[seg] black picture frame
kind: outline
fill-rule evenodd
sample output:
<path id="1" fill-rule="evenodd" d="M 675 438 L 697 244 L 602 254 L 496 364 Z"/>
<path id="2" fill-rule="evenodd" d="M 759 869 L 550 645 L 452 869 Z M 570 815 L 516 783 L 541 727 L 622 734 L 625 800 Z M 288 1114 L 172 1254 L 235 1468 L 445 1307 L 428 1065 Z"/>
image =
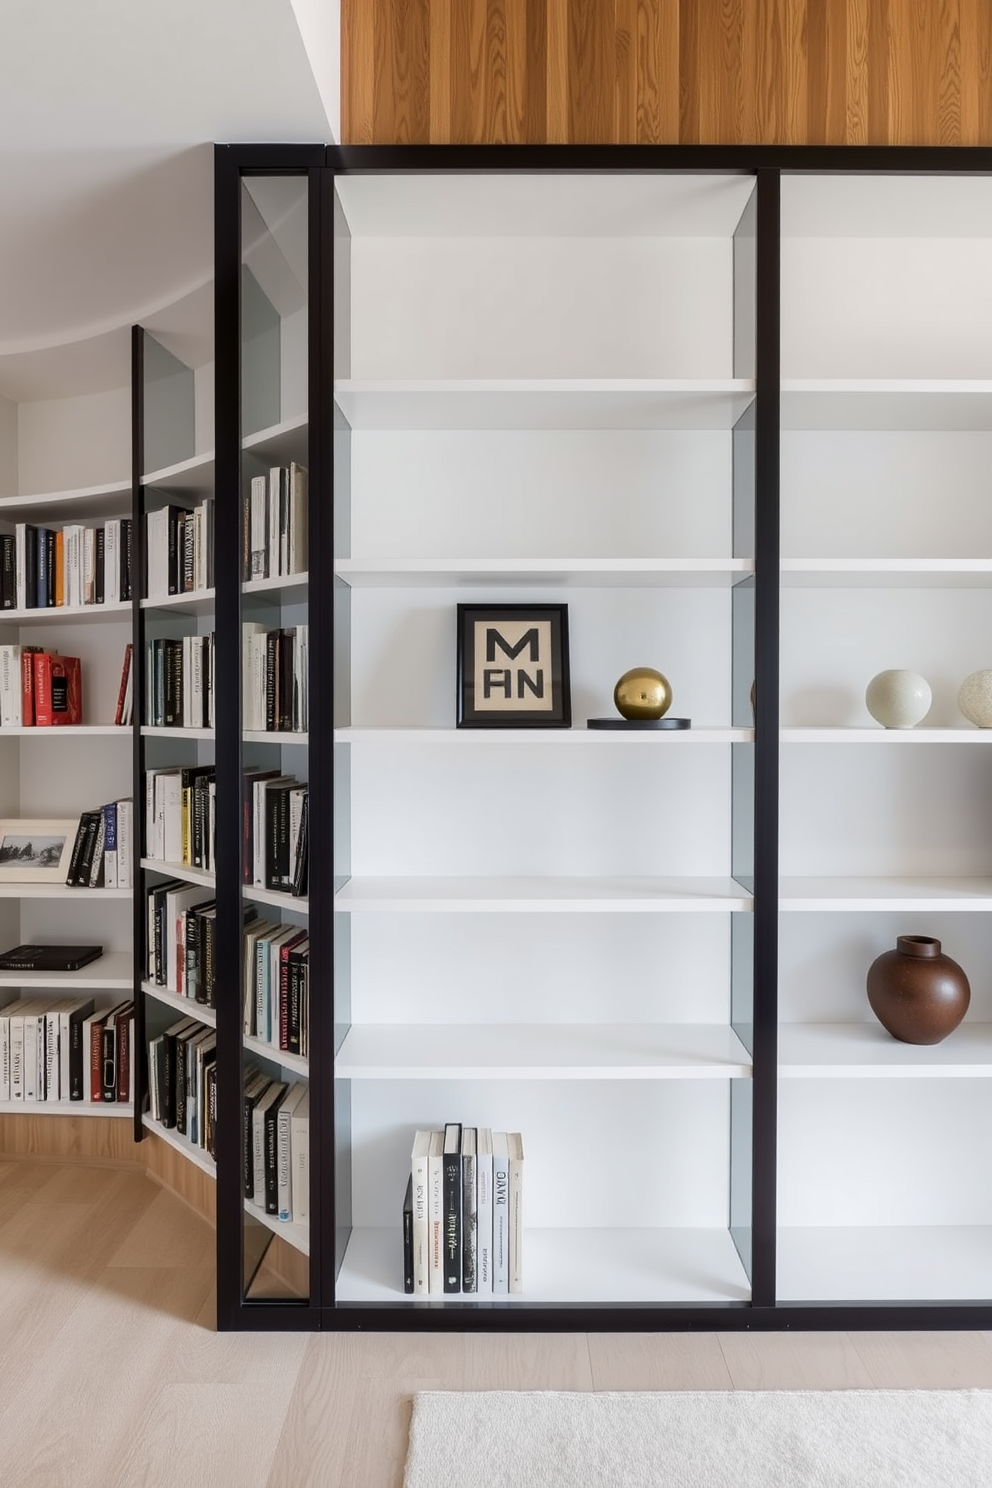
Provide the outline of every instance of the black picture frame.
<path id="1" fill-rule="evenodd" d="M 457 728 L 571 728 L 571 714 L 567 604 L 463 604 L 457 604 Z"/>

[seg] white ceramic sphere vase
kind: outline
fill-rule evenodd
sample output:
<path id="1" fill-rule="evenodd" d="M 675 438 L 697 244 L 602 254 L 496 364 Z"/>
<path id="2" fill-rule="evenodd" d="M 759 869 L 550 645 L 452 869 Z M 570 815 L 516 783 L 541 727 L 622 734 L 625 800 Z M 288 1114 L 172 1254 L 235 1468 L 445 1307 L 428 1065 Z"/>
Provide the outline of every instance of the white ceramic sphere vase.
<path id="1" fill-rule="evenodd" d="M 962 683 L 958 693 L 958 705 L 964 716 L 981 728 L 992 728 L 992 670 L 985 669 L 971 673 Z"/>
<path id="2" fill-rule="evenodd" d="M 881 672 L 871 679 L 866 690 L 865 699 L 869 713 L 887 729 L 911 729 L 926 717 L 932 703 L 932 690 L 923 675 L 905 669 L 890 669 Z"/>

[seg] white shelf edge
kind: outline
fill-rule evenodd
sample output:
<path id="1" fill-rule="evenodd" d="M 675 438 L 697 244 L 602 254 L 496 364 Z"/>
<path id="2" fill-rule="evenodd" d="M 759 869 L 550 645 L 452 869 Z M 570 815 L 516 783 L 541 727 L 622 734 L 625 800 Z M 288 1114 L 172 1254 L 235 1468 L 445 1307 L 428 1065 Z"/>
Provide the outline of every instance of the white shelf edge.
<path id="1" fill-rule="evenodd" d="M 306 414 L 301 414 L 246 436 L 241 441 L 242 450 L 249 452 L 285 437 L 300 430 L 306 429 L 310 417 Z"/>
<path id="2" fill-rule="evenodd" d="M 992 744 L 992 729 L 983 729 L 973 726 L 955 728 L 918 726 L 910 729 L 886 729 L 879 725 L 859 726 L 785 726 L 780 731 L 779 737 L 782 744 L 899 745 L 924 744 Z"/>
<path id="3" fill-rule="evenodd" d="M 503 879 L 439 878 L 351 878 L 336 891 L 334 906 L 336 912 L 492 912 L 496 913 L 683 912 L 725 913 L 751 911 L 754 897 L 729 880 L 699 879 L 663 879 L 507 878 Z"/>
<path id="4" fill-rule="evenodd" d="M 779 910 L 784 913 L 798 912 L 901 911 L 924 912 L 989 912 L 992 908 L 992 878 L 970 878 L 782 876 L 779 886 Z"/>
<path id="5" fill-rule="evenodd" d="M 214 586 L 198 590 L 187 591 L 156 597 L 143 597 L 140 601 L 140 607 L 144 610 L 175 610 L 194 609 L 198 606 L 213 607 L 216 599 L 216 591 Z"/>
<path id="6" fill-rule="evenodd" d="M 208 472 L 215 462 L 216 454 L 214 450 L 195 455 L 166 467 L 162 467 L 154 471 L 143 474 L 140 482 L 143 487 L 152 487 L 165 484 L 179 476 L 200 471 Z"/>
<path id="7" fill-rule="evenodd" d="M 309 572 L 303 572 L 298 574 L 280 575 L 270 578 L 256 579 L 242 582 L 242 594 L 246 596 L 276 592 L 283 590 L 308 587 L 309 581 Z"/>
<path id="8" fill-rule="evenodd" d="M 186 880 L 190 883 L 212 888 L 216 886 L 216 878 L 214 873 L 179 863 L 169 862 L 143 856 L 140 860 L 140 867 L 148 871 L 153 871 L 167 876 Z"/>
<path id="9" fill-rule="evenodd" d="M 65 1101 L 2 1101 L 0 1105 L 0 1115 L 30 1115 L 82 1117 L 134 1118 L 133 1103 Z"/>
<path id="10" fill-rule="evenodd" d="M 256 885 L 242 884 L 242 897 L 252 902 L 262 903 L 276 907 L 294 909 L 304 915 L 309 913 L 308 897 L 295 897 L 290 894 L 268 890 Z"/>
<path id="11" fill-rule="evenodd" d="M 280 1049 L 253 1036 L 243 1035 L 243 1045 L 246 1050 L 295 1073 L 305 1078 L 309 1078 L 309 1067 L 307 1058 Z"/>
<path id="12" fill-rule="evenodd" d="M 48 726 L 10 726 L 0 727 L 0 739 L 10 737 L 29 737 L 38 739 L 45 737 L 77 738 L 82 737 L 114 737 L 124 739 L 130 739 L 132 735 L 131 725 L 98 724 L 100 725 Z"/>
<path id="13" fill-rule="evenodd" d="M 190 1161 L 209 1177 L 216 1179 L 216 1164 L 205 1149 L 193 1146 L 185 1137 L 180 1135 L 173 1128 L 166 1128 L 152 1118 L 147 1110 L 142 1117 L 142 1126 Z"/>
<path id="14" fill-rule="evenodd" d="M 11 495 L 0 495 L 0 516 L 6 510 L 16 511 L 23 507 L 68 504 L 112 496 L 131 496 L 133 482 L 129 479 L 112 481 L 79 488 L 66 489 L 58 491 Z"/>
<path id="15" fill-rule="evenodd" d="M 244 1209 L 246 1213 L 305 1256 L 309 1256 L 310 1250 L 309 1227 L 281 1220 L 277 1216 L 266 1213 L 251 1200 L 244 1198 Z"/>
<path id="16" fill-rule="evenodd" d="M 140 990 L 145 994 L 185 1015 L 194 1017 L 208 1027 L 216 1028 L 216 1010 L 206 1005 L 177 993 L 171 989 L 161 986 L 144 979 L 140 984 Z"/>
<path id="17" fill-rule="evenodd" d="M 185 739 L 214 740 L 216 731 L 212 728 L 203 728 L 152 726 L 142 725 L 140 731 L 143 737 L 151 737 Z"/>
<path id="18" fill-rule="evenodd" d="M 264 743 L 297 746 L 303 747 L 308 745 L 308 732 L 252 730 L 243 730 L 242 735 L 243 742 L 250 743 Z"/>
<path id="19" fill-rule="evenodd" d="M 458 744 L 462 747 L 548 744 L 564 746 L 588 744 L 606 744 L 617 747 L 636 743 L 664 748 L 671 745 L 752 743 L 755 737 L 753 728 L 692 728 L 688 730 L 653 731 L 649 730 L 596 730 L 579 725 L 569 729 L 461 729 L 454 727 L 370 727 L 352 726 L 334 729 L 335 743 L 376 744 Z"/>
<path id="20" fill-rule="evenodd" d="M 61 899 L 78 900 L 82 899 L 121 900 L 131 900 L 132 889 L 111 889 L 91 887 L 71 887 L 65 884 L 45 883 L 21 883 L 1 882 L 0 887 L 0 898 L 27 899 Z"/>
<path id="21" fill-rule="evenodd" d="M 104 620 L 111 617 L 127 619 L 132 613 L 132 602 L 128 601 L 82 605 L 69 605 L 0 610 L 0 624 L 16 623 L 21 625 L 56 622 L 68 619 L 81 619 Z"/>

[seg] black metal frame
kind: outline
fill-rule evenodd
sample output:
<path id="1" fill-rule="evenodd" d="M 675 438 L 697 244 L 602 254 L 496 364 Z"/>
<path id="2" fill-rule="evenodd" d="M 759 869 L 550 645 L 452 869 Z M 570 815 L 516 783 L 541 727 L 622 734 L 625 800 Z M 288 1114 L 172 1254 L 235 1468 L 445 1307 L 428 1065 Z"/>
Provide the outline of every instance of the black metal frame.
<path id="1" fill-rule="evenodd" d="M 313 982 L 311 1038 L 312 1219 L 311 1290 L 309 1303 L 246 1301 L 243 1295 L 243 1214 L 240 1181 L 241 1119 L 218 1122 L 217 1321 L 221 1329 L 376 1329 L 396 1331 L 653 1331 L 992 1327 L 992 1302 L 775 1302 L 776 1199 L 779 516 L 779 226 L 781 173 L 992 174 L 992 148 L 945 147 L 726 146 L 244 146 L 216 147 L 216 363 L 217 897 L 220 964 L 238 966 L 240 947 L 239 797 L 241 772 L 240 641 L 239 192 L 242 175 L 310 174 L 310 563 L 332 573 L 334 310 L 330 263 L 335 176 L 352 173 L 541 172 L 714 172 L 753 175 L 757 182 L 757 282 L 755 439 L 755 612 L 756 742 L 754 748 L 754 1019 L 752 1147 L 752 1301 L 689 1305 L 478 1303 L 463 1301 L 360 1304 L 333 1301 L 341 1228 L 332 1168 L 336 1136 L 331 987 Z M 331 754 L 333 690 L 325 684 L 311 689 L 310 815 L 328 825 L 334 817 Z M 231 977 L 218 988 L 218 1081 L 221 1110 L 238 1112 L 243 1071 L 237 979 Z M 309 872 L 314 968 L 333 965 L 333 885 L 330 855 L 313 853 Z M 312 675 L 327 679 L 332 672 L 333 586 L 323 582 L 310 588 Z M 135 738 L 136 800 L 141 759 L 140 738 Z"/>

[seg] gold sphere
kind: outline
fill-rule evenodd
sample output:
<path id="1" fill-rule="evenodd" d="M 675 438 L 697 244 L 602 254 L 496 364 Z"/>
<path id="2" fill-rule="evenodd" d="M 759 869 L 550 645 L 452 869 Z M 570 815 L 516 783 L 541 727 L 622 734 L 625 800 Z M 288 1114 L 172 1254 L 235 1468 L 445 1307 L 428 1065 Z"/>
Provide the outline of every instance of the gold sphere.
<path id="1" fill-rule="evenodd" d="M 614 702 L 622 717 L 629 720 L 654 720 L 663 717 L 672 704 L 672 690 L 668 679 L 658 671 L 648 667 L 638 667 L 625 672 L 618 681 L 614 690 Z"/>

